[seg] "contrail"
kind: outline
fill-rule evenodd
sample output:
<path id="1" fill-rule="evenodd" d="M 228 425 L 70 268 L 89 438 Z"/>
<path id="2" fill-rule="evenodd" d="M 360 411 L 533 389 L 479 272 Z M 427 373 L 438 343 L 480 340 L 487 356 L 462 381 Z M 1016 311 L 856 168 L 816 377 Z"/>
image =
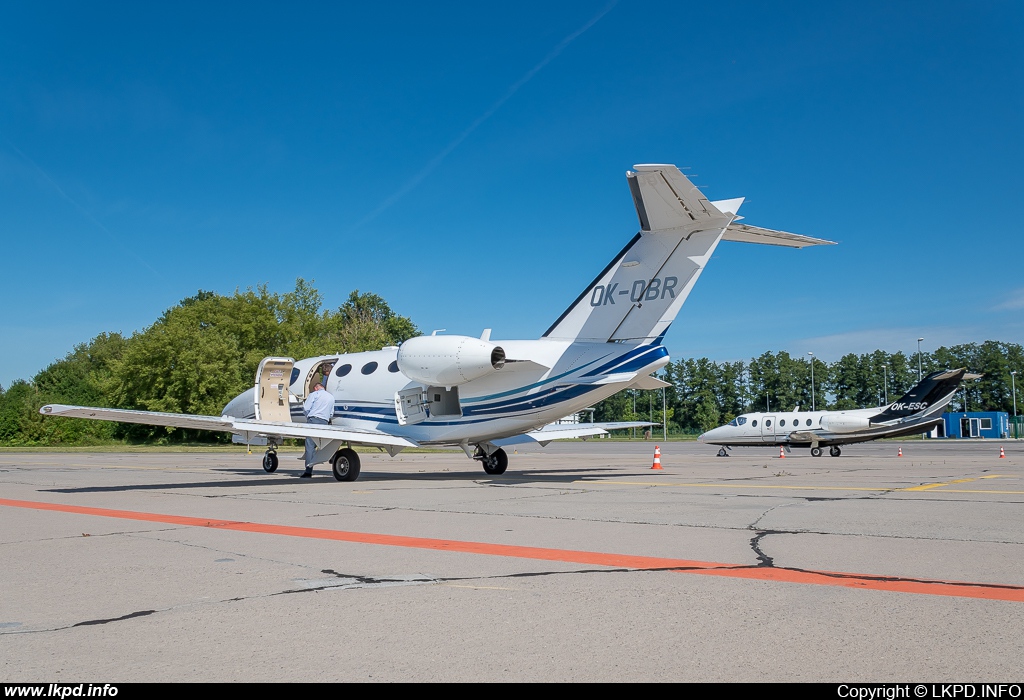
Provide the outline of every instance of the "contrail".
<path id="1" fill-rule="evenodd" d="M 58 184 L 47 172 L 28 156 L 19 149 L 7 138 L 3 137 L 5 142 L 23 159 L 33 167 L 56 191 L 62 198 L 71 204 L 89 221 L 108 235 L 112 241 L 118 245 L 119 249 L 132 257 L 159 277 L 164 277 L 142 258 L 133 252 L 130 246 L 125 245 L 122 239 L 99 221 L 61 188 Z"/>
<path id="2" fill-rule="evenodd" d="M 594 25 L 616 5 L 619 0 L 612 0 L 603 9 L 578 29 L 564 38 L 554 49 L 517 81 L 508 88 L 504 94 L 433 158 L 414 176 L 373 210 L 353 225 L 352 230 L 357 229 L 375 218 L 416 187 L 454 150 L 483 123 L 489 118 L 522 87 L 542 69 L 555 58 L 573 41 Z"/>

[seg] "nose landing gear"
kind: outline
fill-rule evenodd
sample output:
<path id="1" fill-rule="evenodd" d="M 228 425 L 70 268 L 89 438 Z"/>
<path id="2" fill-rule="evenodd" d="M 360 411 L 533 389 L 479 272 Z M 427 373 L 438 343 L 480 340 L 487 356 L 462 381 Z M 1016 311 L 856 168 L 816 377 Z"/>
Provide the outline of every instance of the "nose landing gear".
<path id="1" fill-rule="evenodd" d="M 263 459 L 262 463 L 264 470 L 268 473 L 274 473 L 278 467 L 279 462 L 275 447 L 276 446 L 270 446 L 267 450 Z"/>

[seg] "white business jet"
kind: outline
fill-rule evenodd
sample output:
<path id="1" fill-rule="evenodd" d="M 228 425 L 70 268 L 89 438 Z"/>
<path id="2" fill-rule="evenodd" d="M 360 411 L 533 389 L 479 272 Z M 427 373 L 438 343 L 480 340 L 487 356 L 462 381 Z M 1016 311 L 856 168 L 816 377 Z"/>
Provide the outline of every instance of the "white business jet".
<path id="1" fill-rule="evenodd" d="M 830 456 L 841 456 L 841 445 L 924 433 L 942 422 L 942 412 L 964 380 L 977 379 L 983 375 L 967 373 L 966 368 L 940 371 L 930 374 L 897 401 L 884 407 L 837 411 L 784 411 L 749 413 L 737 417 L 728 424 L 709 431 L 698 437 L 698 441 L 721 446 L 717 456 L 728 456 L 728 449 L 735 446 L 757 446 L 810 447 L 811 456 L 821 456 L 823 446 L 829 447 Z"/>
<path id="2" fill-rule="evenodd" d="M 743 198 L 711 202 L 673 165 L 638 165 L 626 175 L 640 222 L 640 230 L 538 340 L 491 341 L 489 329 L 479 337 L 434 334 L 412 338 L 399 346 L 368 352 L 313 357 L 295 362 L 292 358 L 268 357 L 260 363 L 253 386 L 231 401 L 219 417 L 57 405 L 43 406 L 42 414 L 231 432 L 235 442 L 268 445 L 262 466 L 271 473 L 279 466 L 276 449 L 285 438 L 313 438 L 317 443 L 316 463 L 329 462 L 338 481 L 354 481 L 361 467 L 353 445 L 376 446 L 394 456 L 406 448 L 422 446 L 459 446 L 490 475 L 504 474 L 508 461 L 504 446 L 604 434 L 609 430 L 650 423 L 553 423 L 626 388 L 654 389 L 667 385 L 651 375 L 670 361 L 662 340 L 721 239 L 800 248 L 832 242 L 739 223 L 738 211 Z M 334 416 L 329 425 L 304 424 L 300 404 L 317 381 L 323 380 L 336 401 Z"/>

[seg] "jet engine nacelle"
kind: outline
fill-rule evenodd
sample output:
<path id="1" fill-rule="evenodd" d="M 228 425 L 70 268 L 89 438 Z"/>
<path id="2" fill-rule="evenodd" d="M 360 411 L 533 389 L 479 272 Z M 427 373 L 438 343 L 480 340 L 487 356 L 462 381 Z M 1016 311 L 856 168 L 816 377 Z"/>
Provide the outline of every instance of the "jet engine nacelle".
<path id="1" fill-rule="evenodd" d="M 505 362 L 504 350 L 493 343 L 477 338 L 462 336 L 419 336 L 407 340 L 399 347 L 397 359 L 399 369 L 408 377 L 429 386 L 457 386 L 482 377 L 502 368 Z"/>
<path id="2" fill-rule="evenodd" d="M 849 415 L 840 414 L 834 415 L 826 415 L 822 417 L 820 425 L 825 430 L 837 433 L 851 433 L 866 430 L 872 427 L 869 417 L 865 416 Z"/>

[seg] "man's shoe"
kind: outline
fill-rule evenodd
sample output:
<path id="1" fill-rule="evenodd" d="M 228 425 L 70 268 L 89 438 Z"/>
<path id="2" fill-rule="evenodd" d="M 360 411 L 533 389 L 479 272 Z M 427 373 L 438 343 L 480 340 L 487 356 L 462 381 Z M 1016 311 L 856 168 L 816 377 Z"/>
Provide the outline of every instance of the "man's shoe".
<path id="1" fill-rule="evenodd" d="M 305 473 L 301 474 L 299 478 L 311 478 L 312 476 L 312 472 L 303 472 Z"/>

